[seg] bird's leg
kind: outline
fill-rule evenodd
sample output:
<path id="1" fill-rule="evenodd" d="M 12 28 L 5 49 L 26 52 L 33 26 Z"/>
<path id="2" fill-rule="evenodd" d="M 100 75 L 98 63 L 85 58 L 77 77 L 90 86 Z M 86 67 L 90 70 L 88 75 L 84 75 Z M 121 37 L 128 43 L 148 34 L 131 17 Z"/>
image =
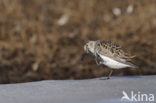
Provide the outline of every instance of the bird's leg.
<path id="1" fill-rule="evenodd" d="M 101 64 L 100 60 L 99 62 L 97 56 L 95 59 L 97 65 L 100 65 Z"/>
<path id="2" fill-rule="evenodd" d="M 97 53 L 95 53 L 95 60 L 97 65 L 98 65 L 102 64 L 101 59 Z"/>
<path id="3" fill-rule="evenodd" d="M 110 79 L 111 74 L 112 75 L 113 70 L 112 68 L 107 78 L 107 80 Z"/>

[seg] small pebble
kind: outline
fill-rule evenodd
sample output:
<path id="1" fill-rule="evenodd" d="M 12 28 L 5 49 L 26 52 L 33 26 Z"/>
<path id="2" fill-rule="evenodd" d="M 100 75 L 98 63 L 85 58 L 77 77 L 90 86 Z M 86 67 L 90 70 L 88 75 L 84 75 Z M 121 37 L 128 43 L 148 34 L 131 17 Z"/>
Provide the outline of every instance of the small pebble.
<path id="1" fill-rule="evenodd" d="M 121 11 L 120 8 L 113 8 L 113 10 L 112 11 L 115 16 L 120 16 L 121 15 Z"/>
<path id="2" fill-rule="evenodd" d="M 127 13 L 129 14 L 133 12 L 133 5 L 129 5 L 127 8 Z"/>
<path id="3" fill-rule="evenodd" d="M 68 21 L 69 19 L 69 14 L 66 14 L 62 15 L 62 17 L 58 20 L 57 24 L 61 26 L 65 25 Z"/>

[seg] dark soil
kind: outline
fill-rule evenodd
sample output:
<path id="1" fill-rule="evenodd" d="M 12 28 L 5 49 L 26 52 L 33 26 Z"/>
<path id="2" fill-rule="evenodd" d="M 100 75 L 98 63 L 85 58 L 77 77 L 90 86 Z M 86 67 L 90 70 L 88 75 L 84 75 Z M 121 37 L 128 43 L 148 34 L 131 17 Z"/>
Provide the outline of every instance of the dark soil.
<path id="1" fill-rule="evenodd" d="M 82 79 L 99 77 L 108 75 L 109 69 L 104 66 L 97 66 L 93 58 L 89 55 L 81 62 L 78 60 L 83 52 L 83 45 L 89 40 L 109 40 L 114 42 L 120 45 L 128 51 L 133 55 L 137 55 L 133 62 L 140 67 L 137 69 L 128 68 L 114 71 L 112 75 L 151 75 L 156 74 L 156 4 L 156 0 L 84 0 L 0 0 L 0 83 L 9 83 L 26 82 L 51 79 Z M 121 11 L 121 13 L 115 15 L 112 11 L 116 9 Z M 69 18 L 64 23 L 60 23 L 61 18 L 65 18 L 65 17 Z M 133 9 L 129 14 L 127 11 L 127 7 L 133 7 Z"/>

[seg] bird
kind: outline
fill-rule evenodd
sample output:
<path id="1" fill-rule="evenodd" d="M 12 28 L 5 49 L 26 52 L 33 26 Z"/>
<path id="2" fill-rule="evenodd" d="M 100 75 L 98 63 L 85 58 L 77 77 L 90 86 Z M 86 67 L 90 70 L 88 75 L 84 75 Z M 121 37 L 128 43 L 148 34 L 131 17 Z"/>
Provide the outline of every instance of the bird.
<path id="1" fill-rule="evenodd" d="M 106 66 L 111 69 L 111 70 L 107 78 L 106 78 L 107 80 L 111 78 L 110 77 L 114 69 L 120 69 L 129 67 L 132 68 L 139 68 L 134 64 L 132 62 L 132 58 L 136 57 L 137 56 L 133 56 L 128 53 L 124 52 L 121 46 L 120 46 L 113 42 L 105 40 L 97 40 L 95 41 L 91 40 L 87 42 L 84 46 L 84 52 L 81 57 L 80 60 L 82 61 L 86 55 L 86 54 L 90 54 L 94 56 L 95 60 L 97 65 L 101 65 L 102 64 Z"/>

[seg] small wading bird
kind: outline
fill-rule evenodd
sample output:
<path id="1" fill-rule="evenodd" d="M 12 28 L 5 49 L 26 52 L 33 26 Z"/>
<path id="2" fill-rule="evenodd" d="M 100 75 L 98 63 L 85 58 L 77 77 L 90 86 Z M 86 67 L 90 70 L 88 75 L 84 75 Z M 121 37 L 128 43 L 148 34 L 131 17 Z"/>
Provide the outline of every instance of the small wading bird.
<path id="1" fill-rule="evenodd" d="M 121 47 L 109 41 L 102 40 L 99 40 L 95 41 L 88 41 L 84 46 L 84 51 L 85 51 L 82 56 L 80 60 L 83 60 L 87 53 L 88 55 L 88 53 L 94 56 L 95 58 L 96 64 L 98 65 L 103 64 L 110 68 L 111 70 L 107 78 L 105 79 L 110 79 L 110 77 L 113 71 L 113 69 L 119 69 L 128 67 L 137 68 L 137 66 L 131 63 L 131 59 L 135 57 L 136 56 L 132 56 L 127 53 L 124 52 Z"/>

